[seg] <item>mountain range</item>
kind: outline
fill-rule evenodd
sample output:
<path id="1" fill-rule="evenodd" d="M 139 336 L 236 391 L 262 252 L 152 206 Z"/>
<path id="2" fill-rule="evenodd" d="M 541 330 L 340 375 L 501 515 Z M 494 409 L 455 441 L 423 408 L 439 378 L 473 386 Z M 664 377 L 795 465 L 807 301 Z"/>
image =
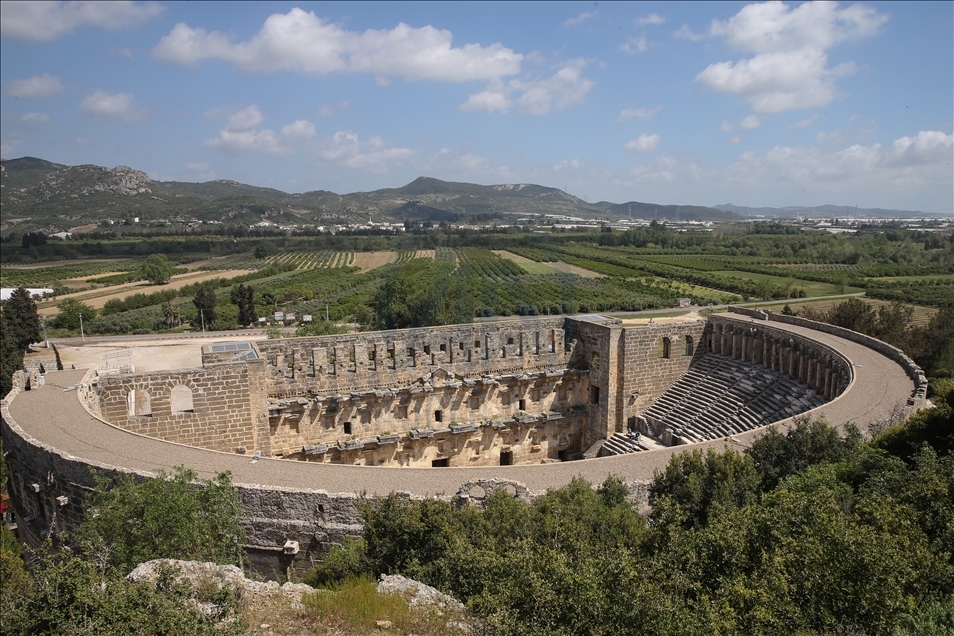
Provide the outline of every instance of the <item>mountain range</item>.
<path id="1" fill-rule="evenodd" d="M 211 222 L 252 224 L 264 221 L 281 225 L 326 225 L 368 222 L 399 222 L 409 219 L 424 222 L 477 223 L 496 222 L 504 224 L 539 215 L 596 219 L 640 218 L 644 219 L 730 221 L 752 216 L 795 217 L 803 208 L 744 208 L 728 204 L 714 207 L 657 204 L 633 201 L 622 203 L 605 202 L 590 203 L 556 188 L 530 184 L 477 185 L 421 177 L 402 187 L 344 194 L 321 190 L 294 194 L 224 179 L 200 183 L 151 180 L 145 172 L 123 166 L 112 168 L 91 165 L 69 166 L 31 157 L 0 161 L 0 203 L 3 211 L 0 233 L 38 231 L 49 233 L 87 228 L 138 218 L 142 222 Z M 878 211 L 880 216 L 897 216 L 896 211 Z M 837 215 L 833 205 L 833 211 L 817 214 L 826 217 Z M 856 216 L 869 212 L 855 209 Z"/>

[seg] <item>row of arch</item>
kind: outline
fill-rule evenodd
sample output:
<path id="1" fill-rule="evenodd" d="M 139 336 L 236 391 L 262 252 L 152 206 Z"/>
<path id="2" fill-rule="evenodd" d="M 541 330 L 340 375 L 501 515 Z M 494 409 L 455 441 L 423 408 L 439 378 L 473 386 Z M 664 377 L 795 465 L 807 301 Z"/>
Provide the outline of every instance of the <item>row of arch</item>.
<path id="1" fill-rule="evenodd" d="M 129 390 L 127 397 L 127 408 L 129 417 L 148 417 L 152 416 L 151 396 L 148 390 L 143 388 Z M 180 412 L 194 412 L 193 390 L 186 386 L 181 384 L 172 387 L 169 397 L 171 410 L 173 413 Z"/>
<path id="2" fill-rule="evenodd" d="M 845 389 L 850 381 L 851 373 L 844 361 L 827 348 L 817 343 L 800 341 L 789 334 L 773 334 L 757 327 L 731 325 L 718 322 L 710 322 L 711 328 L 708 334 L 708 347 L 710 351 L 750 363 L 761 364 L 770 369 L 787 375 L 791 379 L 807 386 L 829 400 L 834 399 Z"/>

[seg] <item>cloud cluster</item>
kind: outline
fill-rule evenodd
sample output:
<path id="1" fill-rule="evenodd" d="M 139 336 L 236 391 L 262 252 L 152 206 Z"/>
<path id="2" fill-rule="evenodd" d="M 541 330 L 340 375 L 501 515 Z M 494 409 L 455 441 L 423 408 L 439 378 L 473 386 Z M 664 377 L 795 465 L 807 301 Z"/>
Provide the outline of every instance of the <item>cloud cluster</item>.
<path id="1" fill-rule="evenodd" d="M 807 2 L 793 9 L 779 1 L 748 5 L 727 21 L 713 20 L 709 32 L 710 36 L 724 38 L 727 47 L 754 54 L 736 62 L 726 61 L 712 64 L 697 75 L 695 79 L 709 90 L 737 95 L 744 98 L 756 113 L 774 113 L 792 109 L 821 107 L 832 101 L 837 93 L 836 79 L 856 71 L 856 64 L 848 62 L 829 68 L 826 50 L 839 43 L 863 39 L 877 34 L 888 20 L 888 16 L 861 4 L 841 8 L 835 3 Z M 673 36 L 697 39 L 687 26 Z"/>
<path id="2" fill-rule="evenodd" d="M 925 130 L 914 135 L 901 137 L 888 144 L 834 146 L 832 142 L 840 136 L 820 134 L 814 142 L 799 146 L 776 146 L 763 153 L 745 152 L 729 165 L 704 167 L 690 160 L 681 160 L 666 154 L 630 170 L 635 182 L 643 185 L 669 183 L 679 187 L 702 185 L 711 190 L 757 193 L 770 189 L 776 197 L 779 191 L 845 194 L 852 192 L 864 192 L 873 197 L 869 206 L 880 197 L 894 197 L 901 193 L 919 192 L 929 188 L 950 188 L 952 184 L 951 164 L 954 159 L 954 136 L 941 131 Z"/>
<path id="3" fill-rule="evenodd" d="M 47 123 L 52 120 L 48 115 L 41 113 L 31 112 L 25 114 L 20 117 L 20 122 L 30 125 L 38 125 Z"/>
<path id="4" fill-rule="evenodd" d="M 323 140 L 322 149 L 319 154 L 323 159 L 340 163 L 351 168 L 381 174 L 386 174 L 392 166 L 401 164 L 412 158 L 414 153 L 411 149 L 396 147 L 379 137 L 375 136 L 362 143 L 356 133 L 349 131 L 337 131 L 330 140 Z"/>
<path id="5" fill-rule="evenodd" d="M 123 92 L 111 93 L 101 90 L 95 90 L 84 98 L 80 105 L 80 109 L 83 113 L 93 116 L 131 121 L 144 119 L 149 113 L 148 109 L 138 107 L 134 97 L 131 93 Z"/>
<path id="6" fill-rule="evenodd" d="M 659 134 L 644 134 L 646 133 L 640 135 L 637 139 L 631 140 L 625 143 L 623 147 L 627 150 L 643 153 L 650 153 L 655 151 L 661 138 Z"/>
<path id="7" fill-rule="evenodd" d="M 515 79 L 508 82 L 497 81 L 492 83 L 486 90 L 472 95 L 460 106 L 461 110 L 468 112 L 491 112 L 496 111 L 507 113 L 515 104 L 521 114 L 542 115 L 554 110 L 558 110 L 582 103 L 595 83 L 583 76 L 582 71 L 586 62 L 582 60 L 571 60 L 550 77 L 541 79 Z"/>
<path id="8" fill-rule="evenodd" d="M 574 17 L 567 19 L 564 23 L 564 27 L 572 27 L 595 18 L 599 15 L 599 10 L 594 10 L 592 11 L 585 11 Z"/>
<path id="9" fill-rule="evenodd" d="M 217 148 L 235 153 L 246 152 L 259 152 L 272 155 L 284 155 L 293 153 L 296 145 L 316 135 L 315 126 L 306 120 L 298 120 L 283 127 L 279 133 L 269 129 L 258 130 L 258 126 L 264 121 L 264 116 L 257 105 L 253 104 L 228 115 L 225 126 L 219 132 L 218 136 L 203 142 L 206 147 Z"/>
<path id="10" fill-rule="evenodd" d="M 47 74 L 39 75 L 23 80 L 13 80 L 9 85 L 8 90 L 8 94 L 15 98 L 47 98 L 55 96 L 65 89 L 58 77 Z"/>
<path id="11" fill-rule="evenodd" d="M 488 80 L 518 73 L 523 56 L 498 43 L 486 47 L 476 44 L 452 47 L 452 33 L 429 26 L 414 28 L 402 23 L 390 30 L 347 31 L 338 25 L 324 21 L 313 13 L 294 8 L 286 14 L 273 14 L 265 22 L 261 30 L 247 41 L 234 42 L 232 37 L 217 31 L 209 32 L 180 23 L 153 48 L 153 56 L 157 59 L 184 65 L 194 65 L 203 60 L 216 59 L 234 63 L 245 71 L 264 72 L 292 71 L 317 74 L 344 73 L 367 73 L 383 78 L 397 77 L 449 81 Z"/>
<path id="12" fill-rule="evenodd" d="M 665 18 L 655 13 L 648 14 L 650 15 L 640 17 L 636 19 L 636 23 L 640 26 L 653 25 L 663 24 L 665 22 Z"/>
<path id="13" fill-rule="evenodd" d="M 622 110 L 614 121 L 617 123 L 634 118 L 651 119 L 661 110 L 662 106 L 657 106 L 656 108 L 650 109 L 645 108 L 627 109 Z"/>
<path id="14" fill-rule="evenodd" d="M 73 2 L 19 1 L 0 3 L 0 36 L 35 42 L 52 41 L 85 26 L 91 26 L 109 30 L 116 30 L 135 27 L 163 12 L 166 7 L 154 2 L 139 3 L 124 1 L 100 2 Z"/>

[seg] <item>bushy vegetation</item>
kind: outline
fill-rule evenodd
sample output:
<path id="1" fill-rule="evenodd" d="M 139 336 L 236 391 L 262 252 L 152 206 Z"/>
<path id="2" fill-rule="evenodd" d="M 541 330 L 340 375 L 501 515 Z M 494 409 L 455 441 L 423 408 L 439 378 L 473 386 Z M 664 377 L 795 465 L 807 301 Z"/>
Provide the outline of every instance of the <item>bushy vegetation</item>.
<path id="1" fill-rule="evenodd" d="M 823 422 L 803 419 L 788 433 L 768 432 L 745 451 L 696 451 L 675 456 L 649 487 L 652 512 L 647 520 L 636 512 L 625 483 L 613 477 L 597 488 L 579 479 L 528 504 L 498 489 L 482 505 L 455 506 L 442 500 L 411 501 L 394 495 L 365 503 L 365 539 L 336 550 L 308 579 L 317 585 L 366 574 L 398 573 L 424 581 L 466 602 L 486 634 L 819 634 L 898 635 L 949 633 L 954 627 L 954 457 L 934 436 L 917 435 L 924 445 L 899 444 L 888 434 L 869 445 L 853 430 L 844 438 Z"/>
<path id="2" fill-rule="evenodd" d="M 191 559 L 241 565 L 244 553 L 244 532 L 240 523 L 240 506 L 227 473 L 196 484 L 196 473 L 179 467 L 172 476 L 160 473 L 158 477 L 138 483 L 130 476 L 113 483 L 103 479 L 87 500 L 86 518 L 74 537 L 57 536 L 56 545 L 49 539 L 38 550 L 22 550 L 4 527 L 0 546 L 0 587 L 2 599 L 1 616 L 3 634 L 243 634 L 246 628 L 236 614 L 238 599 L 234 590 L 216 585 L 195 586 L 177 580 L 178 571 L 173 566 L 161 566 L 156 584 L 131 582 L 124 577 L 139 563 L 156 558 Z"/>

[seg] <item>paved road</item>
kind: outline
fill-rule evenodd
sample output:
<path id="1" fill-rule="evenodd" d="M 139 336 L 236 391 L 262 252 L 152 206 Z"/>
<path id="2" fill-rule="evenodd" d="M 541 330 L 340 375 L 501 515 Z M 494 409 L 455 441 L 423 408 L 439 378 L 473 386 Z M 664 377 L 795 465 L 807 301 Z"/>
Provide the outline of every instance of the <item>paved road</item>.
<path id="1" fill-rule="evenodd" d="M 421 494 L 454 494 L 460 485 L 473 479 L 498 477 L 520 481 L 536 492 L 563 485 L 579 475 L 597 484 L 613 473 L 628 480 L 651 479 L 655 471 L 664 469 L 673 454 L 694 448 L 721 448 L 727 445 L 748 445 L 758 431 L 735 436 L 736 443 L 723 440 L 614 457 L 554 464 L 445 469 L 370 467 L 308 463 L 292 460 L 264 459 L 252 464 L 248 457 L 179 445 L 130 433 L 91 417 L 80 404 L 76 392 L 65 392 L 83 377 L 84 370 L 47 373 L 45 387 L 19 394 L 10 405 L 11 418 L 31 437 L 64 453 L 97 464 L 150 472 L 160 468 L 170 471 L 181 464 L 194 469 L 204 479 L 224 470 L 231 471 L 234 483 L 282 489 L 381 494 L 399 490 Z M 915 388 L 901 366 L 873 350 L 838 337 L 791 325 L 771 322 L 771 327 L 809 336 L 842 352 L 853 364 L 856 379 L 840 397 L 813 412 L 840 426 L 850 421 L 864 424 L 889 415 L 898 404 L 904 404 Z M 751 322 L 750 318 L 728 316 L 741 323 Z"/>

